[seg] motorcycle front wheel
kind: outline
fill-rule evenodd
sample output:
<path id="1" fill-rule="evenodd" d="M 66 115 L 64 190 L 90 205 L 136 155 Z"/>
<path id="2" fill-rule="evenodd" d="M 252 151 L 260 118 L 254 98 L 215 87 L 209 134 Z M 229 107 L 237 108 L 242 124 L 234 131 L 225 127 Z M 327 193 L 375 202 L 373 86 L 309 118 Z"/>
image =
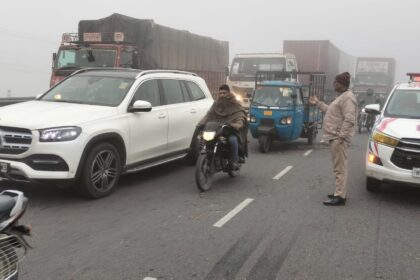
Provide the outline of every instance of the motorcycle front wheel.
<path id="1" fill-rule="evenodd" d="M 212 184 L 213 178 L 214 173 L 213 173 L 210 160 L 206 154 L 201 154 L 198 158 L 196 165 L 195 176 L 196 185 L 201 192 L 204 192 L 210 189 Z"/>

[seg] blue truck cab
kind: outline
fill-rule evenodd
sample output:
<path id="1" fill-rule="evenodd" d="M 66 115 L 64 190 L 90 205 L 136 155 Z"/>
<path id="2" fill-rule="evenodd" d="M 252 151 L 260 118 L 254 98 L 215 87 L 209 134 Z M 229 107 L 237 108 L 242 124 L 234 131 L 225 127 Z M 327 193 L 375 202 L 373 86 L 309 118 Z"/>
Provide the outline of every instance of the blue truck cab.
<path id="1" fill-rule="evenodd" d="M 319 93 L 323 92 L 322 81 L 325 76 L 311 77 L 311 82 L 307 86 L 295 81 L 273 80 L 264 80 L 256 83 L 256 88 L 251 99 L 249 115 L 249 128 L 253 138 L 258 139 L 260 150 L 263 154 L 270 150 L 273 141 L 292 141 L 302 137 L 308 139 L 308 143 L 312 144 L 317 135 L 319 125 L 322 120 L 322 112 L 315 106 L 310 105 L 308 101 L 309 96 L 315 94 L 319 97 Z"/>

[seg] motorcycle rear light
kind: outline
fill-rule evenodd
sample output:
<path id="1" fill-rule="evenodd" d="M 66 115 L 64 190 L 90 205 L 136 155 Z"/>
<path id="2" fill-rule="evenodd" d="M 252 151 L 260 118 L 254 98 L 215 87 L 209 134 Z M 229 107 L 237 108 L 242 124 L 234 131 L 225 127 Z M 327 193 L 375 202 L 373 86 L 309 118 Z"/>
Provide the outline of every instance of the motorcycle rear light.
<path id="1" fill-rule="evenodd" d="M 368 157 L 368 161 L 371 163 L 376 164 L 382 166 L 383 166 L 383 165 L 380 158 L 372 154 L 369 154 Z"/>

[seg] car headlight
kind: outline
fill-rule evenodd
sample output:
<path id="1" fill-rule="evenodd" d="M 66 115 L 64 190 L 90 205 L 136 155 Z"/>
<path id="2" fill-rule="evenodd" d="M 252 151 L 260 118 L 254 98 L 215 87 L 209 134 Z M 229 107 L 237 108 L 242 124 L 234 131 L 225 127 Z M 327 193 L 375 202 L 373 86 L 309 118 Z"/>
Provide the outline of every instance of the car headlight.
<path id="1" fill-rule="evenodd" d="M 58 127 L 56 128 L 52 128 L 44 129 L 40 130 L 40 142 L 51 142 L 70 141 L 76 139 L 81 133 L 82 129 L 79 127 Z"/>
<path id="2" fill-rule="evenodd" d="M 289 117 L 285 117 L 281 119 L 280 123 L 283 125 L 288 125 L 292 124 L 292 117 L 288 116 Z"/>
<path id="3" fill-rule="evenodd" d="M 210 141 L 214 140 L 216 133 L 217 132 L 212 131 L 214 132 L 209 132 L 205 131 L 203 134 L 203 139 L 206 141 Z"/>
<path id="4" fill-rule="evenodd" d="M 399 141 L 399 139 L 389 136 L 381 132 L 377 131 L 376 130 L 373 134 L 372 138 L 374 142 L 392 147 L 396 147 L 398 145 Z"/>

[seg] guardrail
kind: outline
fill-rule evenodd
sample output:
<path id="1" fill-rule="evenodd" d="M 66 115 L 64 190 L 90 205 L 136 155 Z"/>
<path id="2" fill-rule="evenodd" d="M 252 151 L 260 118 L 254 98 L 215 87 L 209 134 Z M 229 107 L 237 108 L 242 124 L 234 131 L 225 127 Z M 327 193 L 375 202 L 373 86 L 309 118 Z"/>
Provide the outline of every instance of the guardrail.
<path id="1" fill-rule="evenodd" d="M 17 97 L 15 98 L 0 98 L 0 107 L 13 104 L 27 101 L 35 99 L 35 97 Z"/>

